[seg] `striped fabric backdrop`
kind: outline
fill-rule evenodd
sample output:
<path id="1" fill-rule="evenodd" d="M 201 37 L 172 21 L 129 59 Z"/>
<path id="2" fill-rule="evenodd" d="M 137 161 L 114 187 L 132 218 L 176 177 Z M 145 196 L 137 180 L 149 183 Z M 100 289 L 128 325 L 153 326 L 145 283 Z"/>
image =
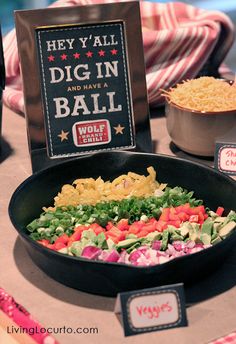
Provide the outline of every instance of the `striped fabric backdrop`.
<path id="1" fill-rule="evenodd" d="M 142 23 L 143 41 L 146 69 L 146 79 L 150 106 L 154 107 L 163 104 L 163 98 L 161 95 L 161 89 L 167 89 L 179 81 L 191 78 L 196 77 L 206 64 L 213 70 L 217 72 L 234 41 L 234 26 L 229 17 L 223 13 L 218 11 L 209 11 L 197 8 L 193 6 L 178 2 L 162 3 L 157 3 L 141 1 L 140 6 Z M 3 99 L 5 104 L 17 112 L 24 112 L 24 103 L 20 70 L 15 31 L 13 29 L 3 40 L 6 71 L 6 88 L 4 92 Z M 110 0 L 59 0 L 51 5 L 51 7 L 82 5 L 113 2 Z"/>

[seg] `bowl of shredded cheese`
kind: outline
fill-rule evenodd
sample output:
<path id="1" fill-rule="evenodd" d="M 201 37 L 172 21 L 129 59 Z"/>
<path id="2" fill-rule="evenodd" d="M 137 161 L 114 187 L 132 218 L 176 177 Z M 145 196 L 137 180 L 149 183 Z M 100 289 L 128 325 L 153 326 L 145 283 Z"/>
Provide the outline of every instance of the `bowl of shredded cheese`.
<path id="1" fill-rule="evenodd" d="M 209 157 L 214 156 L 215 144 L 217 140 L 227 139 L 227 135 L 232 135 L 232 132 L 236 132 L 236 84 L 220 79 L 216 79 L 212 77 L 201 77 L 199 78 L 185 81 L 176 85 L 165 93 L 166 101 L 166 110 L 167 130 L 173 142 L 182 150 L 195 155 Z"/>

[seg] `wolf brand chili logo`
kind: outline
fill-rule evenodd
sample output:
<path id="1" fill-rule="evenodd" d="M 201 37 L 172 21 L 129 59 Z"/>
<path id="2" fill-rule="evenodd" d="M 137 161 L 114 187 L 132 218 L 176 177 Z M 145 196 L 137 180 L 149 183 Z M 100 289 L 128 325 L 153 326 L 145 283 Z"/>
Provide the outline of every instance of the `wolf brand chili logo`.
<path id="1" fill-rule="evenodd" d="M 100 120 L 98 121 L 87 121 L 75 123 L 72 129 L 73 135 L 74 144 L 78 147 L 83 146 L 100 145 L 101 143 L 105 144 L 110 142 L 111 140 L 111 130 L 110 126 L 109 121 L 105 120 Z"/>
<path id="2" fill-rule="evenodd" d="M 98 24 L 42 27 L 35 29 L 41 80 L 41 89 L 43 101 L 48 154 L 49 158 L 65 157 L 82 154 L 88 152 L 115 149 L 126 149 L 135 148 L 133 111 L 129 80 L 129 71 L 125 40 L 125 29 L 122 21 Z"/>

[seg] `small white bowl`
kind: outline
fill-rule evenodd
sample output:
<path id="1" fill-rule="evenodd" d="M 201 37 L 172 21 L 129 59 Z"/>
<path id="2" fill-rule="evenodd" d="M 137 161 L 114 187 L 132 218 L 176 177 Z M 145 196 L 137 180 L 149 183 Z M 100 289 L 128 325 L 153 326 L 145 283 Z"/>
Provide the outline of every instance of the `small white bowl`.
<path id="1" fill-rule="evenodd" d="M 236 140 L 236 110 L 217 112 L 203 112 L 187 109 L 170 102 L 167 100 L 165 109 L 167 128 L 169 134 L 172 140 L 179 148 L 188 153 L 199 156 L 210 157 L 214 156 L 215 148 L 215 142 L 218 140 L 227 139 L 227 135 L 235 133 L 235 142 Z"/>

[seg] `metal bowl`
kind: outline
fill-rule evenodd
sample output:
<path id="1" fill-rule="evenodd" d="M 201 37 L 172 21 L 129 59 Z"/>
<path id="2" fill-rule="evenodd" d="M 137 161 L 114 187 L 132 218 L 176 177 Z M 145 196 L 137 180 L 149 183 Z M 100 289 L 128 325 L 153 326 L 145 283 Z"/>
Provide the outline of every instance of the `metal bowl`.
<path id="1" fill-rule="evenodd" d="M 193 155 L 209 157 L 214 156 L 215 148 L 215 142 L 218 140 L 225 140 L 233 134 L 236 134 L 236 110 L 220 112 L 203 112 L 187 109 L 167 101 L 165 110 L 166 118 L 167 130 L 174 144 L 184 151 Z"/>
<path id="2" fill-rule="evenodd" d="M 129 171 L 145 174 L 147 166 L 152 166 L 156 169 L 158 181 L 166 182 L 171 186 L 181 186 L 186 189 L 195 191 L 195 196 L 204 200 L 205 205 L 213 209 L 220 205 L 228 211 L 236 207 L 236 184 L 234 180 L 213 169 L 200 164 L 177 158 L 161 155 L 127 152 L 113 152 L 111 153 L 101 153 L 77 158 L 54 166 L 36 173 L 24 181 L 15 191 L 10 201 L 9 208 L 10 218 L 30 256 L 37 266 L 54 279 L 68 286 L 91 293 L 109 296 L 114 296 L 119 292 L 179 282 L 183 282 L 187 285 L 194 283 L 208 274 L 223 262 L 225 257 L 236 244 L 236 231 L 227 238 L 214 246 L 194 254 L 177 258 L 164 264 L 148 267 L 138 267 L 115 263 L 100 262 L 64 255 L 46 248 L 31 239 L 27 234 L 26 225 L 42 212 L 42 207 L 52 205 L 54 197 L 58 192 L 63 184 L 70 183 L 77 178 L 102 176 L 106 180 L 114 178 Z"/>

